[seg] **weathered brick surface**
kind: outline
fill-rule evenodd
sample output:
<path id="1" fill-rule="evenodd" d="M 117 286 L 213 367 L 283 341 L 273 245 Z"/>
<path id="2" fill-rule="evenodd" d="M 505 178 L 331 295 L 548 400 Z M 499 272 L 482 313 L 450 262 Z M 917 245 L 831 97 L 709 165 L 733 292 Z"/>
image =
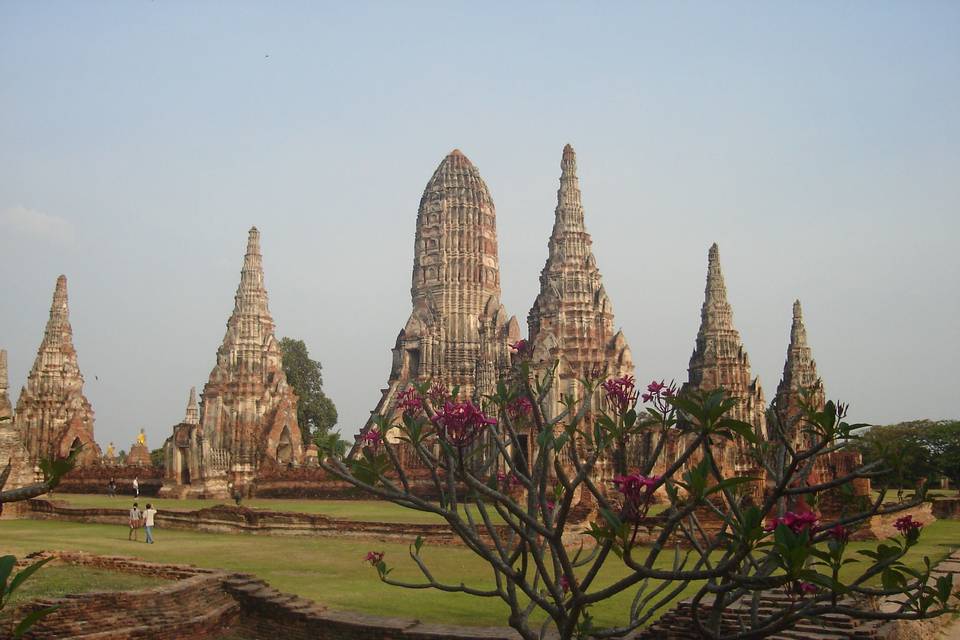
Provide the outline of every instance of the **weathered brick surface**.
<path id="1" fill-rule="evenodd" d="M 156 496 L 162 484 L 162 469 L 151 467 L 118 466 L 101 464 L 94 464 L 89 466 L 77 467 L 66 475 L 55 490 L 60 493 L 89 493 L 106 494 L 109 481 L 112 477 L 116 482 L 118 494 L 133 495 L 132 480 L 137 477 L 141 496 Z"/>
<path id="2" fill-rule="evenodd" d="M 519 634 L 506 627 L 459 627 L 331 610 L 309 600 L 277 591 L 253 576 L 179 565 L 154 564 L 123 557 L 97 556 L 81 553 L 55 552 L 22 559 L 21 564 L 32 562 L 42 555 L 54 555 L 58 561 L 170 579 L 172 584 L 133 592 L 91 593 L 33 603 L 20 609 L 19 615 L 32 608 L 57 604 L 62 607 L 32 630 L 27 638 L 81 638 L 85 640 L 120 640 L 125 638 L 166 640 L 213 639 L 229 633 L 230 637 L 251 639 L 318 640 L 518 640 Z M 888 637 L 898 624 L 861 623 L 841 615 L 830 615 L 816 621 L 807 621 L 772 637 L 776 640 L 828 639 L 865 640 Z M 699 637 L 692 632 L 689 600 L 664 615 L 658 622 L 629 636 L 634 640 L 690 640 Z M 960 584 L 960 551 L 936 566 L 935 575 L 952 574 L 955 586 Z M 785 595 L 771 592 L 764 599 L 760 613 L 785 604 Z M 739 625 L 736 607 L 725 609 L 723 621 L 731 630 Z M 8 637 L 0 629 L 0 638 Z"/>
<path id="3" fill-rule="evenodd" d="M 934 500 L 932 507 L 934 516 L 939 519 L 960 519 L 960 497 L 953 497 L 949 498 L 941 498 Z"/>
<path id="4" fill-rule="evenodd" d="M 179 565 L 160 565 L 119 557 L 92 556 L 87 554 L 57 552 L 52 555 L 60 562 L 171 579 L 169 584 L 147 589 L 127 592 L 92 592 L 36 601 L 19 608 L 17 618 L 35 609 L 56 605 L 58 610 L 41 620 L 25 637 L 33 639 L 80 638 L 91 640 L 155 639 L 167 640 L 215 638 L 239 619 L 240 605 L 224 588 L 227 573 Z"/>

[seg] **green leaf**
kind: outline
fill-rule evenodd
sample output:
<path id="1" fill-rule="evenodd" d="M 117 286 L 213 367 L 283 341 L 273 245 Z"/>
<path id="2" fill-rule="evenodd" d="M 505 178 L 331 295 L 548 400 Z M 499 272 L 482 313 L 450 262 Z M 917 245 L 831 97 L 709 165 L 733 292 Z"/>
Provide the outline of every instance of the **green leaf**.
<path id="1" fill-rule="evenodd" d="M 0 557 L 0 588 L 2 588 L 0 595 L 6 594 L 6 589 L 7 581 L 16 563 L 16 557 L 12 555 L 7 555 Z"/>
<path id="2" fill-rule="evenodd" d="M 52 557 L 47 557 L 29 566 L 18 573 L 11 582 L 7 592 L 11 594 L 26 580 L 38 570 L 52 559 Z"/>
<path id="3" fill-rule="evenodd" d="M 422 547 L 424 543 L 424 540 L 422 536 L 418 535 L 414 543 L 415 551 L 418 556 Z"/>
<path id="4" fill-rule="evenodd" d="M 15 628 L 13 632 L 13 638 L 20 638 L 37 622 L 41 619 L 57 610 L 60 606 L 53 606 L 34 611 L 27 615 Z"/>
<path id="5" fill-rule="evenodd" d="M 731 419 L 724 419 L 719 422 L 719 428 L 728 429 L 736 433 L 752 444 L 757 444 L 759 440 L 752 425 L 742 421 Z"/>

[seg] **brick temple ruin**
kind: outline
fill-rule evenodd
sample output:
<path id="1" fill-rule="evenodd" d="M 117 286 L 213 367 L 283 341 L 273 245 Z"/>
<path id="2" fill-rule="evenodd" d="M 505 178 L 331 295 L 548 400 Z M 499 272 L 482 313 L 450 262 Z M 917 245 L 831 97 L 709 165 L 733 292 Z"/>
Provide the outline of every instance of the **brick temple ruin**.
<path id="1" fill-rule="evenodd" d="M 7 392 L 5 354 L 0 353 L 0 432 L 30 469 L 44 456 L 63 455 L 82 445 L 81 463 L 106 467 L 76 485 L 97 490 L 109 478 L 140 475 L 165 495 L 221 497 L 273 488 L 285 495 L 329 495 L 341 489 L 310 487 L 328 480 L 316 467 L 316 447 L 303 442 L 297 419 L 297 396 L 286 380 L 265 287 L 259 230 L 250 229 L 234 307 L 213 368 L 200 396 L 191 388 L 185 416 L 163 445 L 163 470 L 154 470 L 143 433 L 120 466 L 115 456 L 102 457 L 93 437 L 93 410 L 85 396 L 70 327 L 65 276 L 59 277 L 43 341 L 14 413 Z M 511 344 L 521 338 L 519 323 L 502 305 L 495 206 L 480 172 L 461 151 L 455 149 L 443 159 L 425 186 L 416 217 L 410 317 L 396 339 L 388 382 L 362 433 L 372 427 L 376 414 L 395 420 L 399 395 L 415 383 L 429 380 L 478 403 L 511 368 Z M 553 374 L 553 387 L 546 404 L 549 417 L 560 414 L 562 396 L 582 397 L 580 378 L 594 372 L 613 378 L 634 373 L 633 357 L 624 333 L 618 329 L 586 226 L 575 151 L 569 144 L 562 150 L 557 201 L 538 292 L 527 317 L 530 359 L 537 375 Z M 716 244 L 709 249 L 705 291 L 700 324 L 683 389 L 704 392 L 722 387 L 738 400 L 730 416 L 751 424 L 762 439 L 778 437 L 767 423 L 767 406 L 760 381 L 753 376 L 748 355 L 734 322 Z M 824 406 L 824 388 L 813 360 L 799 302 L 795 302 L 787 358 L 772 408 L 792 447 L 805 445 L 799 426 L 801 396 L 816 409 Z M 754 490 L 758 498 L 764 489 L 764 471 L 740 441 L 717 444 L 717 459 L 726 474 L 758 477 Z M 816 482 L 856 467 L 855 454 L 835 454 L 818 465 L 809 481 Z M 627 463 L 636 464 L 650 453 L 649 442 L 631 442 Z M 676 458 L 684 444 L 680 436 L 667 444 L 657 470 Z M 528 455 L 535 455 L 531 434 L 519 434 Z M 609 463 L 598 464 L 598 481 L 609 479 Z M 416 466 L 419 461 L 399 447 L 404 463 Z"/>
<path id="2" fill-rule="evenodd" d="M 260 247 L 260 234 L 256 227 L 251 227 L 233 311 L 228 320 L 226 334 L 217 352 L 216 363 L 203 390 L 201 407 L 197 408 L 195 395 L 192 390 L 185 420 L 174 428 L 174 435 L 164 443 L 165 468 L 163 494 L 172 496 L 225 497 L 235 493 L 248 494 L 258 475 L 264 467 L 294 465 L 303 463 L 304 450 L 297 418 L 297 398 L 284 373 L 281 353 L 268 303 Z"/>
<path id="3" fill-rule="evenodd" d="M 569 144 L 563 150 L 554 224 L 548 243 L 548 256 L 540 276 L 540 289 L 528 315 L 529 340 L 535 370 L 541 375 L 558 362 L 547 404 L 548 417 L 553 418 L 562 411 L 561 400 L 565 395 L 581 399 L 584 391 L 579 381 L 594 372 L 604 372 L 607 378 L 634 374 L 632 355 L 622 330 L 615 329 L 613 309 L 592 251 L 592 239 L 586 229 L 577 172 L 576 154 Z M 595 404 L 601 401 L 602 393 L 598 390 L 594 399 Z"/>
<path id="4" fill-rule="evenodd" d="M 415 382 L 429 380 L 448 389 L 459 387 L 460 397 L 476 400 L 494 390 L 497 380 L 510 370 L 510 343 L 519 339 L 519 326 L 515 317 L 509 316 L 500 301 L 500 284 L 495 207 L 487 187 L 475 166 L 457 149 L 443 159 L 424 189 L 417 214 L 411 293 L 412 311 L 393 348 L 393 361 L 387 384 L 372 415 L 391 416 L 395 414 L 399 394 Z M 372 417 L 361 433 L 373 426 Z"/>
<path id="5" fill-rule="evenodd" d="M 69 315 L 66 275 L 60 275 L 57 280 L 47 323 L 36 358 L 17 402 L 13 423 L 28 452 L 31 461 L 66 456 L 75 450 L 80 450 L 77 459 L 79 464 L 90 464 L 100 459 L 101 451 L 94 439 L 94 412 L 83 391 L 84 379 L 79 367 Z"/>
<path id="6" fill-rule="evenodd" d="M 509 344 L 520 338 L 517 323 L 501 306 L 494 205 L 490 193 L 474 165 L 457 149 L 444 158 L 423 191 L 417 218 L 414 251 L 411 316 L 393 348 L 393 364 L 386 388 L 357 441 L 374 425 L 376 416 L 396 420 L 398 396 L 414 383 L 430 380 L 450 389 L 459 385 L 461 398 L 479 400 L 510 367 Z M 548 255 L 540 276 L 540 290 L 528 314 L 529 346 L 534 371 L 539 375 L 552 372 L 553 385 L 547 401 L 548 418 L 559 414 L 563 396 L 583 397 L 579 378 L 598 372 L 608 378 L 634 374 L 633 356 L 623 332 L 615 327 L 612 305 L 604 287 L 585 222 L 574 148 L 564 146 L 553 228 L 547 244 Z M 767 403 L 760 381 L 751 372 L 750 359 L 735 325 L 720 261 L 718 245 L 709 248 L 701 321 L 683 390 L 703 393 L 723 388 L 738 401 L 728 416 L 752 425 L 761 440 L 779 437 L 767 428 Z M 778 387 L 775 406 L 793 445 L 798 445 L 801 395 L 815 410 L 824 407 L 824 391 L 807 340 L 800 307 L 796 302 L 783 379 Z M 724 475 L 757 477 L 750 489 L 758 500 L 765 490 L 766 472 L 741 439 L 716 444 L 716 458 Z M 845 454 L 820 465 L 811 481 L 855 466 L 854 454 Z M 654 470 L 662 470 L 683 451 L 685 436 L 675 436 L 667 445 Z M 649 437 L 629 443 L 628 461 L 637 464 L 652 450 Z M 400 445 L 401 462 L 411 471 L 420 463 Z M 535 455 L 532 436 L 520 433 L 520 444 L 529 456 Z M 596 470 L 601 480 L 609 479 L 609 461 L 601 461 Z M 595 406 L 603 400 L 598 390 Z M 358 444 L 350 455 L 360 453 Z"/>

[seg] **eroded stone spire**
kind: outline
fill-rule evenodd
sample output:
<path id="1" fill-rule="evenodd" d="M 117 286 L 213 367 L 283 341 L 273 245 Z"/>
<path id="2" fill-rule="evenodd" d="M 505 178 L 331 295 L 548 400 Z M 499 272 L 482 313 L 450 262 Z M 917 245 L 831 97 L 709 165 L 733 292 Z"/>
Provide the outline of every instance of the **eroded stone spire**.
<path id="1" fill-rule="evenodd" d="M 69 316 L 66 276 L 60 275 L 57 280 L 49 315 L 37 356 L 17 403 L 15 420 L 32 460 L 68 455 L 71 450 L 83 446 L 80 462 L 98 459 L 101 453 L 93 438 L 94 413 L 83 392 L 84 380 L 79 368 Z"/>
<path id="2" fill-rule="evenodd" d="M 12 420 L 12 407 L 8 393 L 8 375 L 7 354 L 6 350 L 0 350 L 0 425 L 4 425 Z"/>
<path id="3" fill-rule="evenodd" d="M 191 386 L 190 390 L 188 403 L 186 407 L 185 417 L 183 423 L 193 425 L 199 424 L 199 410 L 196 395 L 196 388 Z"/>
<path id="4" fill-rule="evenodd" d="M 604 371 L 611 377 L 633 373 L 632 355 L 622 332 L 615 331 L 613 309 L 602 282 L 602 278 L 592 251 L 592 240 L 585 227 L 582 200 L 577 174 L 576 153 L 568 143 L 563 150 L 554 224 L 548 244 L 548 256 L 540 277 L 540 291 L 529 313 L 528 324 L 534 362 L 547 368 L 559 359 L 558 380 L 554 385 L 554 410 L 558 410 L 561 395 L 570 393 L 584 375 L 596 371 Z"/>
<path id="5" fill-rule="evenodd" d="M 224 496 L 228 481 L 239 489 L 251 483 L 262 464 L 271 460 L 284 464 L 302 462 L 303 450 L 297 418 L 297 398 L 282 369 L 282 357 L 268 305 L 260 247 L 260 234 L 255 226 L 250 229 L 233 312 L 228 320 L 226 333 L 217 353 L 217 361 L 203 390 L 203 412 L 200 418 L 205 464 L 216 465 L 201 469 L 207 490 Z"/>
<path id="6" fill-rule="evenodd" d="M 496 211 L 488 189 L 477 169 L 463 153 L 455 149 L 442 160 L 424 189 L 417 214 L 411 294 L 412 312 L 393 349 L 393 362 L 388 384 L 373 414 L 392 415 L 398 393 L 415 381 L 430 379 L 449 388 L 460 387 L 460 398 L 476 398 L 492 391 L 497 378 L 510 367 L 508 342 L 520 338 L 515 318 L 508 317 L 500 299 L 500 279 L 496 230 Z"/>
<path id="7" fill-rule="evenodd" d="M 812 356 L 812 351 L 808 344 L 800 301 L 796 300 L 793 305 L 793 314 L 790 339 L 782 378 L 777 388 L 775 409 L 778 418 L 793 446 L 802 446 L 802 431 L 799 424 L 802 414 L 802 403 L 806 393 L 806 402 L 815 410 L 821 410 L 825 403 L 825 395 L 823 383 L 817 372 L 816 363 Z"/>
<path id="8" fill-rule="evenodd" d="M 738 399 L 738 403 L 727 415 L 732 418 L 753 424 L 761 438 L 766 436 L 765 400 L 759 379 L 752 378 L 749 357 L 733 324 L 732 315 L 720 263 L 718 246 L 713 244 L 709 251 L 704 303 L 701 310 L 701 323 L 696 340 L 696 345 L 690 360 L 688 370 L 688 382 L 683 386 L 688 390 L 704 392 L 722 388 Z M 740 467 L 748 463 L 741 457 L 737 458 L 733 450 L 725 456 L 724 464 Z"/>

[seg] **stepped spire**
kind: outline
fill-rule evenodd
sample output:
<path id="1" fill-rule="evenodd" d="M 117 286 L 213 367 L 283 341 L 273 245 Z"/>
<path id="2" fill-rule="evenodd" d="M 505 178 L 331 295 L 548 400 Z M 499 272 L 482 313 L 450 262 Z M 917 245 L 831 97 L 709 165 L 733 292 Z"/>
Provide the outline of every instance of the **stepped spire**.
<path id="1" fill-rule="evenodd" d="M 476 398 L 493 391 L 497 378 L 510 367 L 508 343 L 520 337 L 515 318 L 508 317 L 500 299 L 500 279 L 496 229 L 496 210 L 488 189 L 478 170 L 462 152 L 456 148 L 442 160 L 424 188 L 417 214 L 411 289 L 412 311 L 393 348 L 393 362 L 388 383 L 373 414 L 392 417 L 398 394 L 415 382 L 430 379 L 451 389 L 458 386 L 461 398 Z M 369 420 L 361 432 L 370 428 L 373 423 Z"/>
<path id="2" fill-rule="evenodd" d="M 791 330 L 791 347 L 795 346 L 799 348 L 802 347 L 807 347 L 807 343 L 806 330 L 803 321 L 801 304 L 799 300 L 796 300 L 793 305 L 793 318 Z"/>
<path id="3" fill-rule="evenodd" d="M 718 246 L 713 244 L 709 251 L 704 303 L 701 309 L 701 324 L 697 335 L 695 348 L 690 360 L 688 370 L 688 382 L 684 385 L 684 389 L 703 392 L 723 388 L 739 402 L 729 413 L 729 417 L 753 424 L 761 438 L 766 436 L 766 405 L 759 379 L 752 379 L 748 354 L 742 344 L 739 333 L 733 325 L 732 310 L 727 298 L 727 294 L 720 263 Z M 740 468 L 747 463 L 741 453 L 734 452 L 726 457 L 723 464 Z"/>
<path id="4" fill-rule="evenodd" d="M 7 350 L 0 350 L 0 424 L 4 424 L 8 422 L 12 419 L 12 406 L 9 399 L 8 390 L 8 375 L 7 354 Z"/>
<path id="5" fill-rule="evenodd" d="M 46 388 L 60 391 L 69 390 L 82 391 L 83 379 L 79 369 L 76 351 L 73 344 L 73 333 L 69 318 L 67 283 L 66 276 L 60 275 L 57 280 L 43 339 L 29 376 Z"/>
<path id="6" fill-rule="evenodd" d="M 556 374 L 565 382 L 553 386 L 557 393 L 552 408 L 559 411 L 560 393 L 565 393 L 585 375 L 595 371 L 606 371 L 610 377 L 633 373 L 632 357 L 622 332 L 615 332 L 613 311 L 592 251 L 592 240 L 585 227 L 582 200 L 577 175 L 576 153 L 569 144 L 564 147 L 560 165 L 561 171 L 553 229 L 548 242 L 548 256 L 540 277 L 540 291 L 528 315 L 528 327 L 535 361 L 539 366 L 548 367 L 558 360 L 562 363 Z"/>
<path id="7" fill-rule="evenodd" d="M 791 329 L 791 336 L 783 372 L 783 376 L 778 386 L 776 396 L 776 409 L 777 415 L 793 446 L 800 446 L 801 433 L 797 426 L 802 413 L 802 403 L 807 402 L 814 410 L 821 410 L 826 401 L 823 384 L 817 372 L 816 363 L 812 356 L 812 351 L 807 342 L 807 334 L 803 319 L 800 300 L 796 300 L 793 305 L 793 315 Z"/>
<path id="8" fill-rule="evenodd" d="M 274 339 L 274 324 L 268 305 L 268 297 L 264 282 L 264 276 L 260 246 L 260 233 L 256 227 L 250 227 L 246 251 L 241 272 L 240 280 L 235 296 L 235 304 L 233 312 L 227 322 L 227 330 L 218 354 L 218 366 L 228 362 L 234 363 L 241 369 L 247 371 L 263 371 L 262 352 Z"/>
<path id="9" fill-rule="evenodd" d="M 710 247 L 708 255 L 708 269 L 706 282 L 704 303 L 701 310 L 701 322 L 700 333 L 704 334 L 717 330 L 734 331 L 732 319 L 732 310 L 727 298 L 727 292 L 720 262 L 718 245 L 714 243 Z"/>
<path id="10" fill-rule="evenodd" d="M 275 325 L 269 310 L 260 246 L 260 232 L 253 226 L 249 232 L 234 308 L 228 320 L 225 336 L 217 352 L 217 361 L 202 392 L 203 404 L 199 420 L 204 450 L 190 453 L 208 467 L 199 468 L 207 495 L 227 495 L 227 483 L 232 482 L 237 491 L 253 482 L 262 464 L 298 464 L 303 458 L 302 436 L 297 420 L 297 398 L 284 373 L 280 347 L 275 335 Z M 175 455 L 167 457 L 167 477 L 183 483 L 182 466 Z M 189 425 L 197 408 L 195 393 L 192 389 L 184 421 Z M 189 428 L 176 434 L 185 445 L 197 447 Z"/>
<path id="11" fill-rule="evenodd" d="M 194 425 L 199 424 L 199 410 L 196 397 L 196 390 L 195 386 L 190 388 L 189 398 L 185 414 L 184 423 Z"/>
<path id="12" fill-rule="evenodd" d="M 260 247 L 260 233 L 254 225 L 249 231 L 247 248 L 241 273 L 241 279 L 235 298 L 235 314 L 249 314 L 263 317 L 272 323 L 268 306 L 267 293 L 264 286 L 264 277 Z"/>
<path id="13" fill-rule="evenodd" d="M 80 460 L 91 460 L 99 458 L 99 449 L 93 439 L 93 411 L 83 392 L 84 380 L 79 368 L 69 316 L 67 278 L 61 274 L 57 280 L 42 342 L 17 404 L 16 420 L 32 460 L 66 455 L 74 448 L 81 446 L 85 448 Z"/>

